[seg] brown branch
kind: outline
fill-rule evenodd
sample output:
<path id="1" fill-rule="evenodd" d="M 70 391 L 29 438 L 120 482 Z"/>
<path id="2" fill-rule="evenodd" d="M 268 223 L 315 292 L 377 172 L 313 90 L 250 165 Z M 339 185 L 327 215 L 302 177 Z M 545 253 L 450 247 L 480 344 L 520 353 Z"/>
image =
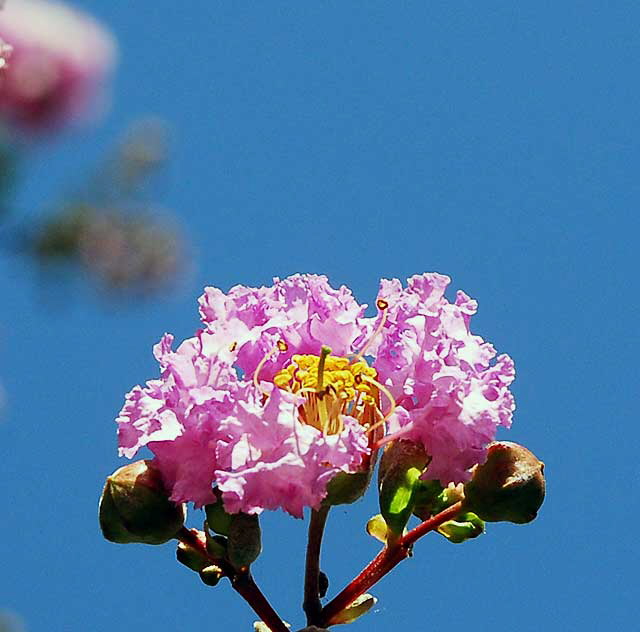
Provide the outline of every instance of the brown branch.
<path id="1" fill-rule="evenodd" d="M 322 540 L 325 526 L 330 507 L 328 506 L 323 506 L 318 510 L 312 510 L 309 524 L 305 574 L 303 608 L 307 617 L 307 625 L 313 625 L 316 621 L 322 609 L 319 595 L 320 589 L 319 585 L 320 569 L 320 556 Z"/>
<path id="2" fill-rule="evenodd" d="M 211 556 L 207 550 L 206 545 L 198 536 L 196 530 L 187 529 L 184 525 L 176 536 L 178 540 L 196 549 L 210 561 L 221 569 L 224 576 L 228 577 L 234 590 L 240 594 L 264 623 L 269 627 L 272 632 L 291 632 L 270 604 L 255 582 L 248 568 L 240 570 L 236 569 L 226 560 Z"/>

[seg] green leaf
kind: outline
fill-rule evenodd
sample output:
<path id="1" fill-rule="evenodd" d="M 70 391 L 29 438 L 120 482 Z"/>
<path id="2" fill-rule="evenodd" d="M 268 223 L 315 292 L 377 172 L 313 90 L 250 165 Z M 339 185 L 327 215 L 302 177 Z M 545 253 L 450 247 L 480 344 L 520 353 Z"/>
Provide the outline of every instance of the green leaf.
<path id="1" fill-rule="evenodd" d="M 485 529 L 485 522 L 472 512 L 468 512 L 457 516 L 455 520 L 451 520 L 444 523 L 439 527 L 437 531 L 452 543 L 462 543 L 470 539 L 476 538 L 484 533 Z"/>
<path id="2" fill-rule="evenodd" d="M 369 519 L 366 526 L 367 533 L 384 544 L 387 542 L 388 531 L 388 527 L 382 515 L 380 514 L 376 514 Z"/>
<path id="3" fill-rule="evenodd" d="M 378 599 L 369 594 L 364 594 L 359 597 L 349 606 L 337 615 L 331 620 L 331 625 L 352 623 L 360 617 L 368 612 L 377 602 Z"/>

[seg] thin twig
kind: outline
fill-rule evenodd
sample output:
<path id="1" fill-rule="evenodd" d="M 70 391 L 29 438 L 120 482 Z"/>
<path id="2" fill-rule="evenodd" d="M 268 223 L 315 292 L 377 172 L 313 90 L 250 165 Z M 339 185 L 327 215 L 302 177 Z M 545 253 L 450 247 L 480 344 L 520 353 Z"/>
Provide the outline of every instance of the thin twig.
<path id="1" fill-rule="evenodd" d="M 400 538 L 396 543 L 389 547 L 385 547 L 340 593 L 323 608 L 318 619 L 317 625 L 326 627 L 332 624 L 333 618 L 354 602 L 358 598 L 381 579 L 400 562 L 410 555 L 413 544 L 421 537 L 427 533 L 436 529 L 445 522 L 454 518 L 462 510 L 462 501 L 460 501 L 431 518 L 423 522 Z"/>
<path id="2" fill-rule="evenodd" d="M 214 557 L 209 554 L 205 543 L 197 536 L 197 531 L 189 529 L 183 526 L 176 536 L 178 540 L 196 549 L 210 561 L 223 571 L 223 575 L 229 578 L 233 589 L 240 594 L 272 632 L 290 632 L 290 631 L 262 593 L 252 577 L 249 568 L 237 570 L 226 560 Z"/>
<path id="3" fill-rule="evenodd" d="M 318 510 L 312 510 L 309 524 L 305 574 L 303 608 L 307 617 L 307 624 L 311 625 L 315 624 L 322 609 L 319 593 L 320 591 L 319 583 L 320 571 L 320 556 L 322 540 L 325 526 L 330 507 L 328 506 L 323 506 Z"/>

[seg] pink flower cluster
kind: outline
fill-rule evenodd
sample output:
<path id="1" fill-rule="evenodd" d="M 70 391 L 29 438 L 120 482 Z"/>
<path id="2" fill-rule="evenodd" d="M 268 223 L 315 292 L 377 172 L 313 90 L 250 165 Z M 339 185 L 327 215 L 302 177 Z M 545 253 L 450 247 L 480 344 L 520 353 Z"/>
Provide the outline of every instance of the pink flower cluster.
<path id="1" fill-rule="evenodd" d="M 0 38 L 12 46 L 10 61 L 3 71 L 0 83 L 0 116 L 11 124 L 26 130 L 35 131 L 60 125 L 76 119 L 86 117 L 91 107 L 97 106 L 96 99 L 104 79 L 114 64 L 116 47 L 113 38 L 91 18 L 60 3 L 43 0 L 11 0 L 0 13 Z"/>
<path id="2" fill-rule="evenodd" d="M 498 425 L 509 426 L 514 405 L 508 387 L 514 377 L 513 362 L 503 355 L 493 364 L 494 348 L 469 332 L 469 321 L 477 305 L 461 292 L 452 305 L 443 295 L 449 279 L 437 273 L 411 277 L 406 289 L 396 280 L 382 281 L 377 303 L 380 313 L 374 318 L 364 317 L 366 306 L 357 303 L 348 288 L 333 289 L 324 276 L 296 275 L 262 288 L 236 286 L 227 293 L 208 287 L 199 302 L 203 328 L 172 350 L 173 337 L 167 333 L 153 350 L 161 368 L 160 378 L 132 389 L 117 420 L 120 454 L 130 458 L 143 446 L 150 448 L 175 501 L 202 505 L 213 501 L 212 485 L 219 488 L 227 511 L 254 513 L 279 507 L 300 518 L 304 507 L 317 508 L 326 494 L 327 483 L 339 472 L 354 472 L 366 465 L 375 443 L 371 425 L 386 425 L 387 441 L 400 436 L 422 443 L 432 459 L 425 476 L 446 482 L 467 480 L 469 468 L 484 459 L 487 444 L 493 439 Z M 334 361 L 327 359 L 326 380 L 333 380 L 322 394 L 322 370 L 318 369 L 318 389 L 284 390 L 278 375 L 287 370 L 296 377 L 311 361 L 329 351 Z M 378 375 L 366 389 L 357 378 L 350 392 L 345 385 L 352 376 L 344 364 L 362 360 L 362 349 Z M 370 409 L 357 404 L 367 398 L 375 403 L 378 418 L 370 419 Z M 360 388 L 361 392 L 347 407 L 334 407 Z M 327 432 L 327 413 L 334 430 Z M 326 403 L 325 414 L 313 415 Z"/>

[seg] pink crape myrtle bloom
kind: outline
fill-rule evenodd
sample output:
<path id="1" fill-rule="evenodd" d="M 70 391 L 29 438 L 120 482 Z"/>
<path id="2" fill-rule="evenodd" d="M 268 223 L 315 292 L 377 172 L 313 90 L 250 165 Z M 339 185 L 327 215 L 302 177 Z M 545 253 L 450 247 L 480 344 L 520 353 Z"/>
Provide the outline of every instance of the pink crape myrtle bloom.
<path id="1" fill-rule="evenodd" d="M 471 467 L 486 460 L 486 446 L 495 438 L 497 426 L 510 426 L 515 404 L 509 387 L 515 376 L 514 363 L 508 355 L 502 355 L 492 364 L 496 351 L 492 345 L 469 331 L 470 318 L 477 311 L 477 302 L 459 290 L 453 304 L 443 296 L 451 280 L 446 276 L 434 273 L 410 277 L 406 290 L 398 280 L 382 280 L 378 297 L 389 305 L 375 352 L 374 366 L 396 400 L 397 407 L 390 420 L 391 432 L 386 439 L 403 437 L 421 443 L 431 459 L 424 478 L 439 480 L 444 484 L 469 480 Z"/>
<path id="2" fill-rule="evenodd" d="M 11 125 L 33 132 L 59 126 L 95 113 L 104 79 L 115 63 L 116 47 L 113 37 L 93 19 L 61 3 L 44 0 L 10 0 L 0 13 L 0 38 L 12 46 L 10 61 L 3 71 L 0 81 L 0 116 Z"/>
<path id="3" fill-rule="evenodd" d="M 175 502 L 191 501 L 199 506 L 215 501 L 214 485 L 221 494 L 227 511 L 252 513 L 280 508 L 300 518 L 305 507 L 318 508 L 327 493 L 327 484 L 338 472 L 355 472 L 369 466 L 375 447 L 400 436 L 423 444 L 431 459 L 426 475 L 446 483 L 466 480 L 469 468 L 483 460 L 487 444 L 494 438 L 497 425 L 509 425 L 514 402 L 507 388 L 513 378 L 513 365 L 506 355 L 493 364 L 494 348 L 469 332 L 469 321 L 477 305 L 461 292 L 453 305 L 442 296 L 449 278 L 430 274 L 411 278 L 407 290 L 397 281 L 381 281 L 377 318 L 364 317 L 366 306 L 357 303 L 348 288 L 333 289 L 324 276 L 296 275 L 260 288 L 237 286 L 226 292 L 208 287 L 199 301 L 203 328 L 173 351 L 173 337 L 167 333 L 153 350 L 160 365 L 160 378 L 132 389 L 117 420 L 120 454 L 131 459 L 143 445 L 150 449 Z"/>

